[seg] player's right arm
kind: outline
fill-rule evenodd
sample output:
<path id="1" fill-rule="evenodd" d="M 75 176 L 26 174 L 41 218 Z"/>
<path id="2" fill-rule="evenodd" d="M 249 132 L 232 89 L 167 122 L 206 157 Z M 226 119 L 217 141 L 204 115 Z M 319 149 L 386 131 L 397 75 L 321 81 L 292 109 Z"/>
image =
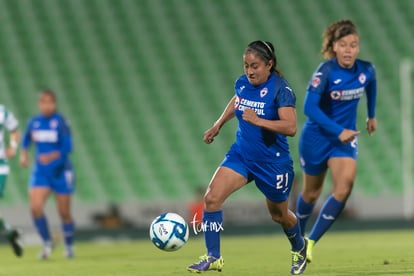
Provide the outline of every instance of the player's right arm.
<path id="1" fill-rule="evenodd" d="M 205 131 L 204 135 L 204 139 L 203 139 L 206 144 L 210 144 L 214 141 L 214 137 L 218 135 L 221 128 L 226 122 L 232 119 L 235 115 L 234 111 L 234 107 L 236 96 L 233 96 L 229 102 L 221 115 L 218 120 L 214 123 L 212 127 Z"/>
<path id="2" fill-rule="evenodd" d="M 23 136 L 22 143 L 22 147 L 20 157 L 20 165 L 23 167 L 27 167 L 29 164 L 28 154 L 28 150 L 30 146 L 32 141 L 31 140 L 30 127 L 31 129 L 31 121 L 30 121 L 27 126 Z"/>
<path id="3" fill-rule="evenodd" d="M 328 87 L 328 82 L 329 68 L 328 68 L 322 64 L 316 71 L 313 76 L 311 82 L 308 86 L 304 104 L 304 112 L 306 116 L 316 123 L 327 132 L 331 134 L 336 136 L 343 143 L 348 143 L 354 140 L 355 136 L 356 136 L 361 132 L 348 129 L 346 129 L 338 124 L 330 118 L 323 112 L 319 106 L 321 96 L 325 91 Z"/>

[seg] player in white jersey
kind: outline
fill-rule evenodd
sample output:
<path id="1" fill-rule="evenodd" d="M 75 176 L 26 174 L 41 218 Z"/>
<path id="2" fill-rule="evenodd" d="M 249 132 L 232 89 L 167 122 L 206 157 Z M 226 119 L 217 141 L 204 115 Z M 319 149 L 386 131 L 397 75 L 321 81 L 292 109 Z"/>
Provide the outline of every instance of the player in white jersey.
<path id="1" fill-rule="evenodd" d="M 0 104 L 0 197 L 3 197 L 6 182 L 9 171 L 8 159 L 15 156 L 18 148 L 19 140 L 18 122 L 14 115 L 3 105 Z M 16 256 L 20 257 L 23 253 L 23 249 L 19 241 L 20 234 L 17 230 L 9 226 L 5 221 L 0 215 L 0 234 L 4 235 L 10 243 Z M 5 134 L 6 130 L 10 135 L 9 139 L 9 144 L 10 145 L 6 146 Z"/>

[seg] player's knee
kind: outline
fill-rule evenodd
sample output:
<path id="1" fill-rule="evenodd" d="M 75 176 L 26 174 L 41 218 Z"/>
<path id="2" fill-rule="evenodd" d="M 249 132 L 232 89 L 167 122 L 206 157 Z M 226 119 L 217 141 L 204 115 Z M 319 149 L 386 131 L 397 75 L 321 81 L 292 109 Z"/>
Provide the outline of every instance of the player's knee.
<path id="1" fill-rule="evenodd" d="M 340 201 L 341 202 L 346 202 L 352 191 L 353 187 L 353 182 L 350 182 L 345 185 L 341 185 L 341 186 L 335 188 L 333 193 L 336 200 Z"/>
<path id="2" fill-rule="evenodd" d="M 62 221 L 66 223 L 71 222 L 72 220 L 71 212 L 68 210 L 59 210 L 59 214 Z"/>
<path id="3" fill-rule="evenodd" d="M 222 203 L 223 203 L 221 198 L 216 194 L 210 190 L 210 191 L 205 194 L 204 199 L 205 205 L 205 209 L 208 211 L 213 211 L 220 210 L 221 208 Z"/>
<path id="4" fill-rule="evenodd" d="M 321 193 L 321 189 L 317 189 L 313 190 L 314 189 L 309 189 L 302 192 L 302 198 L 305 202 L 310 203 L 315 203 L 318 199 Z"/>
<path id="5" fill-rule="evenodd" d="M 275 213 L 271 213 L 271 217 L 273 221 L 279 224 L 283 224 L 285 220 L 283 215 L 281 214 L 283 213 L 277 212 L 273 212 Z"/>
<path id="6" fill-rule="evenodd" d="M 37 218 L 42 217 L 43 215 L 43 206 L 39 205 L 33 205 L 33 204 L 30 206 L 32 217 Z"/>

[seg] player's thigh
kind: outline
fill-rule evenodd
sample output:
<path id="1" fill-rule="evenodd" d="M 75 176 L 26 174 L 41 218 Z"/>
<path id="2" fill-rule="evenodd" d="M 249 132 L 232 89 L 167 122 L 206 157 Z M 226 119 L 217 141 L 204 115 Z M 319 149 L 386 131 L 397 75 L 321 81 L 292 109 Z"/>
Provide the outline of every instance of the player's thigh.
<path id="1" fill-rule="evenodd" d="M 273 202 L 283 202 L 287 200 L 293 183 L 294 175 L 293 163 L 291 160 L 287 160 L 287 161 L 279 163 L 266 163 L 254 162 L 249 168 L 252 173 L 257 187 L 264 195 L 267 199 Z"/>
<path id="2" fill-rule="evenodd" d="M 308 174 L 305 171 L 303 174 L 303 181 L 302 198 L 305 202 L 310 203 L 314 203 L 319 197 L 322 191 L 323 187 L 324 180 L 326 175 L 326 170 L 323 171 L 323 172 L 316 175 L 312 175 Z"/>
<path id="3" fill-rule="evenodd" d="M 354 141 L 350 143 L 337 146 L 332 149 L 330 157 L 328 161 L 328 166 L 331 171 L 334 183 L 334 185 L 347 185 L 352 184 L 354 180 L 356 175 L 357 155 L 358 149 L 357 138 Z"/>
<path id="4" fill-rule="evenodd" d="M 70 195 L 74 193 L 75 189 L 75 184 L 73 171 L 68 169 L 63 171 L 62 172 L 51 179 L 51 187 L 52 191 L 56 194 L 63 195 Z"/>
<path id="5" fill-rule="evenodd" d="M 329 158 L 328 165 L 331 172 L 334 184 L 335 185 L 341 185 L 352 184 L 354 181 L 356 176 L 357 162 L 355 159 L 347 157 L 335 157 L 330 159 Z"/>
<path id="6" fill-rule="evenodd" d="M 232 168 L 224 166 L 220 166 L 216 171 L 211 180 L 207 189 L 205 197 L 205 203 L 207 204 L 212 202 L 216 203 L 222 203 L 230 195 L 237 190 L 246 185 L 248 181 L 246 177 Z"/>
<path id="7" fill-rule="evenodd" d="M 357 162 L 355 159 L 348 157 L 337 157 L 329 159 L 328 164 L 330 171 L 331 169 L 332 178 L 334 185 L 334 190 L 333 194 L 336 199 L 342 201 L 346 200 L 350 192 L 351 192 L 356 175 L 357 166 Z"/>
<path id="8" fill-rule="evenodd" d="M 29 191 L 29 194 L 30 206 L 33 211 L 39 211 L 43 210 L 45 204 L 49 195 L 50 195 L 51 191 L 52 190 L 48 187 L 44 186 L 32 186 Z"/>
<path id="9" fill-rule="evenodd" d="M 308 134 L 306 133 L 310 132 L 305 129 L 300 138 L 299 146 L 300 164 L 303 172 L 311 176 L 316 176 L 320 175 L 326 171 L 328 167 L 327 162 L 330 156 L 332 145 L 330 141 L 321 135 L 317 135 L 313 133 Z"/>
<path id="10" fill-rule="evenodd" d="M 55 198 L 58 211 L 61 217 L 69 219 L 71 218 L 71 198 L 72 198 L 71 194 L 61 194 L 55 193 Z"/>

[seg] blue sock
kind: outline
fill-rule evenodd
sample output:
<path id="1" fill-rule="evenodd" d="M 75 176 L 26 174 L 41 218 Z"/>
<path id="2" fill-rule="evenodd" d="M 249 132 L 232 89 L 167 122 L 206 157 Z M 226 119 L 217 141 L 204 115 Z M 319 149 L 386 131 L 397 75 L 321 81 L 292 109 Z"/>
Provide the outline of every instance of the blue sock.
<path id="1" fill-rule="evenodd" d="M 41 216 L 43 217 L 35 218 L 33 220 L 34 224 L 36 228 L 44 243 L 51 242 L 51 238 L 48 226 L 48 224 L 47 220 L 45 216 Z"/>
<path id="2" fill-rule="evenodd" d="M 292 251 L 300 251 L 304 246 L 304 241 L 303 237 L 300 232 L 300 230 L 299 223 L 297 223 L 291 228 L 287 229 L 283 229 L 291 244 L 291 247 Z"/>
<path id="3" fill-rule="evenodd" d="M 67 246 L 68 247 L 73 245 L 75 228 L 75 224 L 73 222 L 71 223 L 66 223 L 68 224 L 63 223 L 62 226 L 62 230 L 63 230 L 65 246 Z"/>
<path id="4" fill-rule="evenodd" d="M 338 201 L 331 195 L 325 202 L 320 211 L 317 220 L 314 225 L 309 235 L 309 239 L 316 241 L 318 241 L 321 237 L 330 227 L 337 218 L 343 209 L 346 204 Z"/>
<path id="5" fill-rule="evenodd" d="M 205 244 L 207 248 L 207 254 L 218 258 L 221 256 L 220 251 L 220 231 L 223 230 L 222 227 L 223 219 L 222 210 L 211 212 L 203 211 L 203 225 L 202 225 L 204 232 Z"/>
<path id="6" fill-rule="evenodd" d="M 307 222 L 310 217 L 312 214 L 315 204 L 305 202 L 302 197 L 301 193 L 298 197 L 297 201 L 296 212 L 296 217 L 297 217 L 301 232 L 302 235 L 305 235 L 306 227 Z"/>

